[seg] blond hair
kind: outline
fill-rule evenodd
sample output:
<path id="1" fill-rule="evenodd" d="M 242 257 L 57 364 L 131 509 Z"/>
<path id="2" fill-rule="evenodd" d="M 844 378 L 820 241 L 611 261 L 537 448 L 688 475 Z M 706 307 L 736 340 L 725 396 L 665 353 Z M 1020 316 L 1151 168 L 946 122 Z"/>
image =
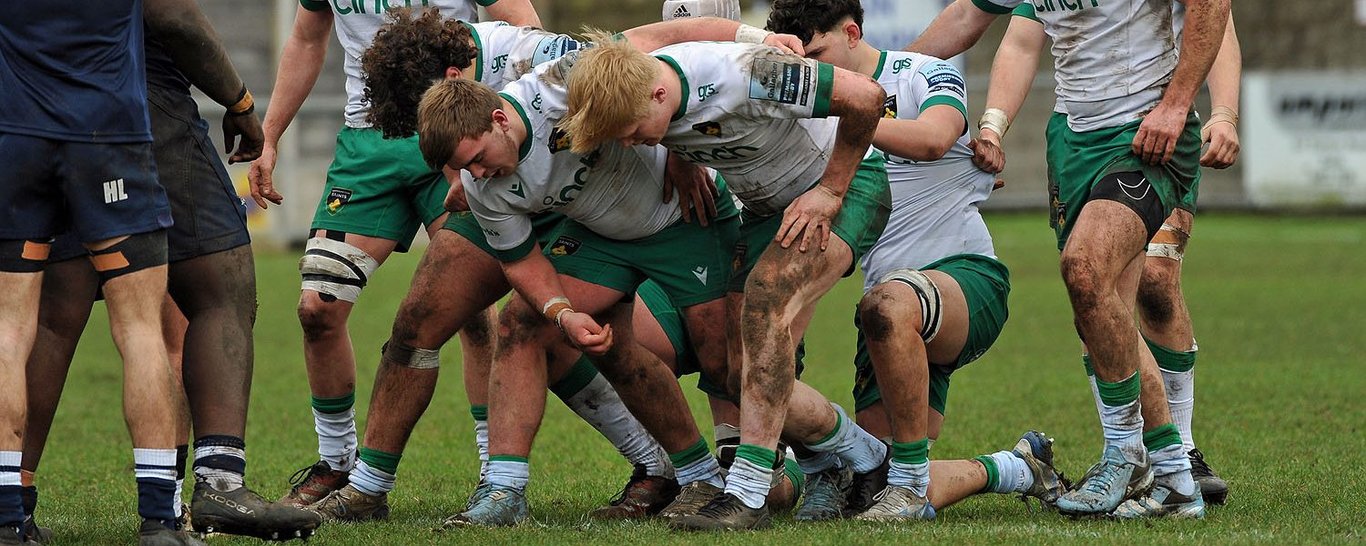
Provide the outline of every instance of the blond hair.
<path id="1" fill-rule="evenodd" d="M 426 163 L 435 170 L 440 170 L 449 160 L 452 154 L 461 141 L 467 138 L 477 137 L 492 130 L 492 111 L 502 108 L 501 100 L 491 88 L 481 83 L 464 79 L 448 79 L 433 84 L 423 95 L 418 107 L 418 125 L 419 147 Z"/>
<path id="2" fill-rule="evenodd" d="M 652 91 L 659 74 L 659 62 L 653 57 L 603 31 L 589 30 L 585 36 L 595 44 L 581 53 L 567 79 L 568 112 L 558 126 L 572 138 L 572 151 L 577 154 L 589 154 L 604 142 L 612 139 L 615 133 L 648 115 Z"/>

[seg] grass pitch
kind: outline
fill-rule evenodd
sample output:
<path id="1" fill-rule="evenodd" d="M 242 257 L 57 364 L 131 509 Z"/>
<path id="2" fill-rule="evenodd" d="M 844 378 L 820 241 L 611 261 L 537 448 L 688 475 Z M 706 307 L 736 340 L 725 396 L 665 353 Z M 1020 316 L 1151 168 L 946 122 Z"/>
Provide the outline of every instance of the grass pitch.
<path id="1" fill-rule="evenodd" d="M 533 458 L 530 497 L 535 523 L 508 530 L 432 533 L 440 520 L 462 506 L 477 477 L 470 416 L 460 383 L 458 343 L 445 348 L 443 382 L 403 457 L 389 522 L 363 525 L 328 524 L 312 539 L 315 544 L 745 543 L 862 544 L 902 542 L 1257 543 L 1361 542 L 1366 502 L 1362 470 L 1366 408 L 1366 334 L 1366 218 L 1201 215 L 1185 263 L 1185 288 L 1200 344 L 1194 438 L 1216 470 L 1232 484 L 1228 506 L 1211 509 L 1205 521 L 1125 523 L 1071 520 L 1001 495 L 981 496 L 940 512 L 937 522 L 895 527 L 844 522 L 800 526 L 781 516 L 773 531 L 706 536 L 671 533 L 662 523 L 603 524 L 587 521 L 582 515 L 612 497 L 631 471 L 609 445 L 552 398 Z M 1012 269 L 1011 318 L 991 353 L 954 375 L 946 425 L 931 457 L 962 458 L 1010 447 L 1024 430 L 1035 427 L 1055 437 L 1060 468 L 1075 477 L 1099 456 L 1101 438 L 1057 266 L 1057 256 L 1044 214 L 988 215 L 1001 259 Z M 80 348 L 37 482 L 42 493 L 39 521 L 55 528 L 60 544 L 128 544 L 136 529 L 130 444 L 120 414 L 120 366 L 101 306 L 97 308 Z M 270 498 L 284 493 L 290 473 L 317 458 L 295 306 L 299 289 L 295 254 L 264 254 L 257 257 L 260 309 L 256 333 L 256 370 L 248 436 L 248 483 Z M 837 402 L 851 408 L 853 333 L 851 320 L 860 285 L 853 279 L 842 282 L 824 301 L 808 337 L 807 380 Z M 350 321 L 359 363 L 357 405 L 363 423 L 378 354 L 419 255 L 395 255 L 372 280 Z M 691 377 L 683 382 L 705 436 L 711 436 L 704 400 Z M 210 537 L 210 544 L 249 544 L 251 539 Z"/>

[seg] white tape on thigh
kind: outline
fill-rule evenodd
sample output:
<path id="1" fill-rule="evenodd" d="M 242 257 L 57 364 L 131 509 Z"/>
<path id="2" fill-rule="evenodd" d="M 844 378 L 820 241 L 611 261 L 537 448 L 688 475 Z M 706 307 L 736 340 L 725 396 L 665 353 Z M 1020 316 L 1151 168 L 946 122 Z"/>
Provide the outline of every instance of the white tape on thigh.
<path id="1" fill-rule="evenodd" d="M 912 269 L 898 269 L 888 273 L 881 278 L 879 282 L 899 281 L 911 287 L 916 293 L 921 305 L 922 324 L 920 330 L 924 342 L 928 344 L 935 338 L 942 325 L 942 298 L 937 286 L 923 272 Z"/>
<path id="2" fill-rule="evenodd" d="M 1166 258 L 1180 262 L 1183 258 L 1189 235 L 1177 227 L 1164 223 L 1147 246 L 1147 257 Z"/>
<path id="3" fill-rule="evenodd" d="M 435 369 L 439 367 L 439 349 L 425 349 L 412 347 L 401 343 L 395 343 L 391 340 L 382 345 L 381 352 L 384 360 L 414 369 Z"/>
<path id="4" fill-rule="evenodd" d="M 308 240 L 304 256 L 300 259 L 299 266 L 303 278 L 302 289 L 311 290 L 349 302 L 354 303 L 371 275 L 378 267 L 378 262 L 361 249 L 340 241 L 315 237 Z"/>

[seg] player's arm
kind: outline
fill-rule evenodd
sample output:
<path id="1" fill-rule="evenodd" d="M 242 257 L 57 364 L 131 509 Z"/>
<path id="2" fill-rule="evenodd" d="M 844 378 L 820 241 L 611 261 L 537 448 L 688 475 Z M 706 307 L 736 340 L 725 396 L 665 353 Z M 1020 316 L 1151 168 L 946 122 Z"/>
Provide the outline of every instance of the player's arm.
<path id="1" fill-rule="evenodd" d="M 954 66 L 941 60 L 924 64 L 910 79 L 899 82 L 901 100 L 915 99 L 920 114 L 914 119 L 881 118 L 872 144 L 883 151 L 918 161 L 933 161 L 942 158 L 966 131 L 966 90 L 963 78 Z"/>
<path id="2" fill-rule="evenodd" d="M 297 113 L 316 82 L 324 62 L 333 16 L 328 3 L 318 0 L 301 0 L 292 30 L 283 50 L 269 104 L 263 125 L 265 142 L 261 157 L 253 162 L 248 174 L 253 198 L 264 209 L 267 201 L 280 205 L 283 198 L 274 188 L 272 176 L 276 161 L 276 149 L 279 139 Z"/>
<path id="3" fill-rule="evenodd" d="M 605 353 L 610 347 L 612 339 L 610 326 L 601 326 L 589 315 L 574 311 L 572 304 L 568 299 L 554 267 L 542 253 L 539 245 L 532 241 L 531 251 L 519 260 L 502 262 L 503 271 L 510 285 L 531 305 L 540 309 L 546 318 L 557 325 L 565 336 L 577 347 L 589 354 L 598 355 Z"/>
<path id="4" fill-rule="evenodd" d="M 958 55 L 977 43 L 997 16 L 1010 12 L 1011 7 L 1001 7 L 988 0 L 955 0 L 940 13 L 925 30 L 906 50 L 945 59 Z"/>
<path id="5" fill-rule="evenodd" d="M 1042 23 L 1033 17 L 1033 4 L 1022 4 L 1015 12 L 993 60 L 985 110 L 978 124 L 978 136 L 971 144 L 974 154 L 974 163 L 983 170 L 994 174 L 1002 172 L 1005 165 L 1005 156 L 1002 147 L 1002 139 L 1012 120 L 1016 118 L 1026 99 L 1032 85 L 1046 37 Z"/>
<path id="6" fill-rule="evenodd" d="M 255 113 L 253 99 L 238 74 L 212 26 L 193 0 L 145 0 L 144 15 L 148 35 L 161 43 L 179 71 L 196 87 L 217 103 L 227 108 L 222 125 L 230 163 L 253 160 L 260 155 L 264 140 L 261 124 Z M 242 137 L 236 153 L 231 153 L 238 136 Z"/>
<path id="7" fill-rule="evenodd" d="M 883 111 L 883 105 L 886 95 L 881 86 L 865 75 L 819 63 L 817 73 L 832 69 L 828 95 L 818 85 L 816 103 L 812 117 L 835 116 L 839 118 L 837 133 L 830 159 L 819 183 L 791 203 L 785 211 L 783 221 L 775 238 L 785 249 L 801 236 L 800 251 L 806 251 L 814 235 L 822 251 L 827 248 L 830 235 L 830 227 L 842 204 L 843 197 L 874 137 Z M 819 103 L 828 98 L 828 108 L 823 108 Z"/>
<path id="8" fill-rule="evenodd" d="M 1241 70 L 1241 48 L 1236 34 L 1232 12 L 1230 12 L 1221 47 L 1210 70 L 1207 81 L 1211 98 L 1211 113 L 1202 130 L 1202 141 L 1208 146 L 1200 161 L 1202 166 L 1221 169 L 1231 166 L 1237 159 L 1240 149 L 1237 131 Z"/>
<path id="9" fill-rule="evenodd" d="M 1182 0 L 1186 6 L 1186 21 L 1181 42 L 1179 58 L 1171 80 L 1154 110 L 1145 116 L 1135 136 L 1132 146 L 1134 153 L 1150 164 L 1163 164 L 1170 160 L 1196 95 L 1206 79 L 1223 40 L 1230 9 L 1229 0 Z"/>
<path id="10" fill-rule="evenodd" d="M 782 51 L 799 55 L 804 54 L 800 39 L 790 35 L 774 33 L 727 19 L 716 17 L 701 17 L 652 23 L 627 30 L 622 33 L 626 40 L 638 49 L 647 52 L 674 44 L 693 41 L 732 41 L 746 43 L 764 43 L 776 47 Z"/>
<path id="11" fill-rule="evenodd" d="M 530 0 L 476 0 L 479 4 L 483 5 L 492 19 L 503 21 L 515 26 L 523 26 L 540 28 L 542 24 L 538 15 Z"/>

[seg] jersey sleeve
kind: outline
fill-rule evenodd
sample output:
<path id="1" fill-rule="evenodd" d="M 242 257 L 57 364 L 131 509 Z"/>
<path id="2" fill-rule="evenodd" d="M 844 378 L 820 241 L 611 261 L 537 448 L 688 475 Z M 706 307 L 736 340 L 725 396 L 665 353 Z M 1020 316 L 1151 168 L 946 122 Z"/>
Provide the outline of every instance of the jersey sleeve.
<path id="1" fill-rule="evenodd" d="M 498 191 L 510 191 L 521 188 L 514 186 L 503 189 L 513 183 L 520 184 L 521 180 L 515 177 L 480 181 L 476 181 L 462 171 L 462 181 L 470 208 L 496 258 L 502 262 L 516 261 L 526 256 L 535 248 L 536 240 L 532 237 L 533 227 L 530 215 L 510 212 L 506 212 L 511 207 L 504 207 L 496 195 Z"/>
<path id="2" fill-rule="evenodd" d="M 309 11 L 317 12 L 320 11 L 327 11 L 331 9 L 330 4 L 324 0 L 299 0 L 300 6 Z"/>
<path id="3" fill-rule="evenodd" d="M 947 105 L 955 107 L 967 119 L 966 109 L 967 95 L 964 80 L 956 68 L 946 61 L 934 60 L 921 66 L 913 79 L 913 95 L 919 103 L 919 111 L 923 112 L 932 106 Z"/>
<path id="4" fill-rule="evenodd" d="M 484 7 L 488 7 L 496 4 L 499 0 L 476 0 L 476 3 Z"/>
<path id="5" fill-rule="evenodd" d="M 1015 8 L 1023 3 L 1028 3 L 1021 0 L 972 0 L 973 5 L 985 12 L 997 15 L 1001 15 L 1009 13 Z"/>
<path id="6" fill-rule="evenodd" d="M 1012 16 L 1017 17 L 1022 17 L 1036 22 L 1040 22 L 1033 4 L 1029 2 L 1023 2 L 1011 12 Z M 1174 5 L 1181 5 L 1177 1 Z"/>
<path id="7" fill-rule="evenodd" d="M 745 103 L 751 113 L 757 116 L 777 118 L 821 118 L 829 116 L 833 91 L 834 69 L 832 65 L 766 48 L 751 58 L 743 72 L 748 79 L 742 85 L 747 94 Z"/>

